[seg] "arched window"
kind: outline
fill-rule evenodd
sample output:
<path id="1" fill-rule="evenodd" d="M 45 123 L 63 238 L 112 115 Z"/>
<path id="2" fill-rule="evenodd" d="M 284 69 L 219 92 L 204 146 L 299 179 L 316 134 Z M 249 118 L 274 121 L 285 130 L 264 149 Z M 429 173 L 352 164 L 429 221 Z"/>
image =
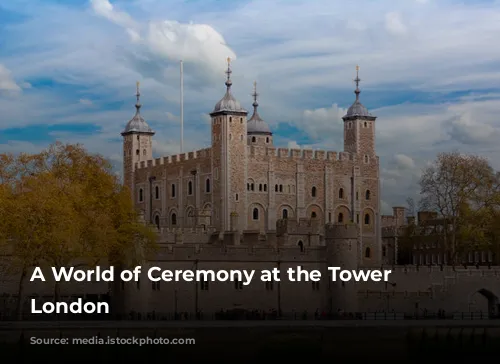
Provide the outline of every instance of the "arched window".
<path id="1" fill-rule="evenodd" d="M 172 184 L 171 187 L 171 197 L 175 198 L 176 194 L 176 188 L 175 184 Z"/>
<path id="2" fill-rule="evenodd" d="M 370 247 L 367 247 L 365 250 L 365 258 L 370 258 L 371 256 L 371 251 Z"/>
<path id="3" fill-rule="evenodd" d="M 275 188 L 275 192 L 278 192 L 278 186 L 276 183 Z"/>
<path id="4" fill-rule="evenodd" d="M 267 192 L 267 184 L 264 184 L 264 192 Z"/>
<path id="5" fill-rule="evenodd" d="M 364 127 L 367 127 L 367 122 L 364 122 Z"/>
<path id="6" fill-rule="evenodd" d="M 283 219 L 287 219 L 288 217 L 288 211 L 287 209 L 283 209 L 282 213 L 282 217 Z"/>
<path id="7" fill-rule="evenodd" d="M 139 189 L 139 201 L 142 202 L 143 200 L 143 189 L 141 189 L 143 188 Z"/>
<path id="8" fill-rule="evenodd" d="M 253 182 L 252 184 L 251 182 L 251 191 L 254 191 L 254 187 L 255 187 Z"/>
<path id="9" fill-rule="evenodd" d="M 256 141 L 256 137 L 252 137 L 252 142 L 255 143 Z"/>
<path id="10" fill-rule="evenodd" d="M 344 192 L 343 188 L 340 188 L 339 190 L 338 197 L 339 195 L 339 199 L 343 199 L 344 197 Z"/>
<path id="11" fill-rule="evenodd" d="M 210 193 L 211 187 L 210 183 L 210 179 L 207 179 L 206 181 L 206 185 L 205 187 L 206 193 Z"/>
<path id="12" fill-rule="evenodd" d="M 172 213 L 171 218 L 171 225 L 176 225 L 177 221 L 176 218 L 176 214 L 174 213 Z"/>
<path id="13" fill-rule="evenodd" d="M 312 211 L 311 214 L 311 218 L 314 219 L 318 216 L 317 215 L 315 211 Z"/>
<path id="14" fill-rule="evenodd" d="M 364 220 L 365 225 L 369 225 L 370 223 L 370 216 L 368 213 L 366 215 L 365 213 Z"/>
<path id="15" fill-rule="evenodd" d="M 365 194 L 365 198 L 366 200 L 370 200 L 370 190 L 367 190 Z"/>
<path id="16" fill-rule="evenodd" d="M 259 210 L 258 208 L 254 208 L 253 211 L 253 218 L 254 220 L 258 220 L 259 218 Z"/>
<path id="17" fill-rule="evenodd" d="M 188 195 L 192 195 L 193 193 L 193 185 L 192 181 L 189 181 L 188 184 Z"/>
<path id="18" fill-rule="evenodd" d="M 343 221 L 343 213 L 339 213 L 338 216 L 338 223 L 342 223 Z"/>
<path id="19" fill-rule="evenodd" d="M 266 137 L 266 143 L 269 143 L 269 137 Z"/>
<path id="20" fill-rule="evenodd" d="M 300 252 L 304 252 L 304 245 L 302 241 L 300 240 L 297 245 L 299 246 L 300 250 Z"/>
<path id="21" fill-rule="evenodd" d="M 139 156 L 140 154 L 140 152 L 138 148 L 136 151 L 136 155 Z"/>
<path id="22" fill-rule="evenodd" d="M 279 187 L 279 192 L 283 192 L 283 185 L 280 184 Z"/>
<path id="23" fill-rule="evenodd" d="M 316 193 L 317 191 L 315 186 L 313 186 L 312 189 L 311 193 L 312 197 L 316 197 Z"/>
<path id="24" fill-rule="evenodd" d="M 160 230 L 160 220 L 159 215 L 156 215 L 155 218 L 155 224 L 158 230 L 159 228 Z"/>
<path id="25" fill-rule="evenodd" d="M 262 191 L 263 187 L 262 184 L 259 184 L 259 191 Z"/>
<path id="26" fill-rule="evenodd" d="M 229 121 L 231 124 L 232 120 L 232 117 L 229 117 Z M 365 124 L 366 124 L 366 123 L 365 122 Z"/>
<path id="27" fill-rule="evenodd" d="M 159 199 L 159 188 L 157 185 L 155 188 L 155 198 L 158 199 Z"/>

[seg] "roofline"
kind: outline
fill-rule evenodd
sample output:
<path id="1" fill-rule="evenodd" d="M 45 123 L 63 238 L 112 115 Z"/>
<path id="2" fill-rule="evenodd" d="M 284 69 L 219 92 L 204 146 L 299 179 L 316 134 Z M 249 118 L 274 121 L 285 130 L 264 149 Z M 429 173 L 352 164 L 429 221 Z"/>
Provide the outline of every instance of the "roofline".
<path id="1" fill-rule="evenodd" d="M 247 135 L 265 135 L 272 136 L 273 134 L 273 133 L 269 131 L 270 132 L 254 131 L 256 132 L 248 131 L 247 130 Z"/>
<path id="2" fill-rule="evenodd" d="M 155 135 L 155 131 L 147 132 L 145 132 L 132 130 L 130 131 L 125 131 L 121 132 L 121 135 L 124 136 L 132 134 L 152 135 Z"/>
<path id="3" fill-rule="evenodd" d="M 362 120 L 375 121 L 377 117 L 376 116 L 372 116 L 354 115 L 350 115 L 348 116 L 346 115 L 341 118 L 345 121 L 360 119 Z"/>
<path id="4" fill-rule="evenodd" d="M 220 111 L 214 111 L 209 114 L 211 117 L 221 115 L 233 115 L 246 116 L 248 115 L 248 111 L 245 110 L 241 111 L 222 110 L 218 110 Z"/>

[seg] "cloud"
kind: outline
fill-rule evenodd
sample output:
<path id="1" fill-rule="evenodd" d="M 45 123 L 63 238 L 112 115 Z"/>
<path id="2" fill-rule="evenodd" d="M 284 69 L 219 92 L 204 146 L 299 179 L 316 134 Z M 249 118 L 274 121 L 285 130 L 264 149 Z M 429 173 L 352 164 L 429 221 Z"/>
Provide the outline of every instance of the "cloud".
<path id="1" fill-rule="evenodd" d="M 80 99 L 79 102 L 80 104 L 89 106 L 94 104 L 93 103 L 91 100 L 87 99 Z"/>
<path id="2" fill-rule="evenodd" d="M 12 92 L 17 92 L 21 91 L 21 87 L 17 84 L 13 78 L 11 71 L 4 66 L 5 65 L 0 64 L 0 93 L 1 91 Z"/>
<path id="3" fill-rule="evenodd" d="M 64 132 L 48 133 L 46 137 L 83 142 L 91 150 L 105 154 L 118 163 L 121 159 L 120 131 L 135 112 L 135 81 L 141 80 L 141 113 L 156 132 L 154 145 L 156 156 L 179 152 L 179 59 L 185 60 L 185 150 L 207 147 L 210 142 L 209 112 L 224 93 L 226 57 L 233 58 L 233 93 L 247 109 L 251 109 L 252 81 L 259 81 L 259 113 L 272 127 L 277 145 L 341 151 L 343 147 L 343 124 L 341 118 L 353 101 L 354 65 L 361 65 L 361 100 L 376 116 L 377 152 L 380 156 L 384 204 L 400 206 L 407 197 L 417 195 L 420 170 L 441 151 L 456 149 L 488 156 L 496 168 L 500 167 L 498 140 L 500 125 L 497 115 L 500 108 L 500 48 L 493 47 L 500 33 L 500 6 L 494 2 L 469 3 L 409 1 L 395 2 L 386 0 L 351 2 L 328 0 L 272 2 L 261 0 L 241 2 L 183 2 L 171 0 L 121 1 L 92 0 L 84 7 L 67 2 L 31 0 L 28 7 L 18 2 L 4 2 L 1 7 L 21 20 L 5 22 L 0 13 L 0 35 L 4 41 L 0 50 L 0 111 L 0 149 L 38 148 L 50 142 L 32 141 L 31 127 L 38 125 L 64 126 Z M 24 139 L 11 131 L 13 126 L 25 129 Z M 87 127 L 97 130 L 91 135 L 84 135 L 77 130 Z"/>

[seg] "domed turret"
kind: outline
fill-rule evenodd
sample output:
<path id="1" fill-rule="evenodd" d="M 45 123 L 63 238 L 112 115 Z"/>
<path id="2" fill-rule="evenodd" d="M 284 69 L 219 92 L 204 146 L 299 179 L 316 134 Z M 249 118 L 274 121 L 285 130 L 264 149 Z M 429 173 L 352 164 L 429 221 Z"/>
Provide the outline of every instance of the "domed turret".
<path id="1" fill-rule="evenodd" d="M 260 116 L 257 109 L 259 105 L 257 99 L 258 95 L 256 91 L 256 82 L 254 82 L 254 92 L 252 96 L 254 97 L 253 107 L 254 107 L 253 115 L 251 117 L 248 121 L 247 126 L 247 131 L 248 135 L 273 135 L 268 125 Z"/>
<path id="2" fill-rule="evenodd" d="M 358 74 L 359 68 L 357 65 L 356 69 L 357 73 L 355 81 L 356 85 L 356 88 L 354 92 L 356 96 L 354 103 L 350 106 L 346 114 L 343 118 L 344 121 L 348 120 L 359 119 L 374 120 L 377 118 L 371 114 L 364 105 L 360 102 L 359 97 L 360 93 L 359 84 L 360 80 Z"/>
<path id="3" fill-rule="evenodd" d="M 123 136 L 134 133 L 147 134 L 155 135 L 155 133 L 150 127 L 140 113 L 140 109 L 142 105 L 140 103 L 140 98 L 139 83 L 137 83 L 137 94 L 136 92 L 137 101 L 135 105 L 136 109 L 136 112 L 133 118 L 127 123 L 125 128 L 121 135 Z"/>
<path id="4" fill-rule="evenodd" d="M 228 68 L 226 72 L 227 76 L 227 80 L 226 80 L 225 84 L 227 88 L 224 97 L 215 105 L 214 109 L 211 114 L 223 112 L 235 113 L 247 113 L 247 111 L 243 108 L 238 100 L 232 95 L 231 90 L 232 82 L 230 76 L 232 72 L 229 64 L 230 60 L 228 57 Z"/>
<path id="5" fill-rule="evenodd" d="M 259 105 L 257 99 L 258 96 L 256 88 L 256 82 L 254 82 L 254 92 L 252 95 L 254 99 L 253 106 L 254 109 L 253 114 L 247 123 L 247 130 L 248 140 L 250 144 L 268 145 L 272 144 L 272 133 L 268 124 L 263 120 L 259 114 L 257 109 Z"/>

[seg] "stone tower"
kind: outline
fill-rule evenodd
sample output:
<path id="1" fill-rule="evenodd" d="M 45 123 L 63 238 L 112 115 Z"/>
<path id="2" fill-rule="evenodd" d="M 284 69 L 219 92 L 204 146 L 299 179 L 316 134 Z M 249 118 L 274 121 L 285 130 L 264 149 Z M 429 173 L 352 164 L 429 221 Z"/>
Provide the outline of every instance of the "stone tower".
<path id="1" fill-rule="evenodd" d="M 359 267 L 359 230 L 355 224 L 332 224 L 330 223 L 325 226 L 325 237 L 327 266 L 332 267 L 339 267 L 343 270 L 357 270 Z M 357 295 L 358 289 L 354 280 L 343 282 L 338 278 L 339 272 L 336 272 L 337 276 L 336 282 L 331 282 L 329 293 L 330 295 L 328 305 L 332 312 L 337 312 L 340 310 L 347 312 L 356 312 L 358 307 L 358 297 Z M 328 272 L 328 279 L 330 282 L 333 272 Z"/>
<path id="2" fill-rule="evenodd" d="M 211 119 L 212 151 L 212 166 L 213 184 L 212 188 L 213 224 L 221 232 L 233 230 L 241 231 L 245 229 L 246 215 L 247 145 L 246 139 L 247 135 L 247 112 L 234 97 L 231 92 L 231 66 L 230 61 L 228 57 L 227 79 L 225 83 L 226 87 L 226 92 L 223 98 L 215 105 L 214 110 L 210 113 Z"/>
<path id="3" fill-rule="evenodd" d="M 357 154 L 359 160 L 363 160 L 367 162 L 371 159 L 376 158 L 375 149 L 375 123 L 376 117 L 369 113 L 365 106 L 361 104 L 359 97 L 360 93 L 359 84 L 359 68 L 357 65 L 356 70 L 356 80 L 355 78 L 356 87 L 355 92 L 356 98 L 353 104 L 352 104 L 343 118 L 344 122 L 344 151 Z"/>
<path id="4" fill-rule="evenodd" d="M 140 97 L 139 82 L 137 82 L 136 103 L 136 112 L 134 116 L 127 124 L 124 130 L 121 134 L 123 137 L 123 171 L 124 185 L 130 189 L 134 203 L 145 196 L 136 196 L 134 190 L 134 176 L 135 164 L 143 161 L 145 162 L 153 159 L 152 152 L 152 138 L 155 133 L 146 122 L 140 113 L 141 106 L 140 101 Z"/>

